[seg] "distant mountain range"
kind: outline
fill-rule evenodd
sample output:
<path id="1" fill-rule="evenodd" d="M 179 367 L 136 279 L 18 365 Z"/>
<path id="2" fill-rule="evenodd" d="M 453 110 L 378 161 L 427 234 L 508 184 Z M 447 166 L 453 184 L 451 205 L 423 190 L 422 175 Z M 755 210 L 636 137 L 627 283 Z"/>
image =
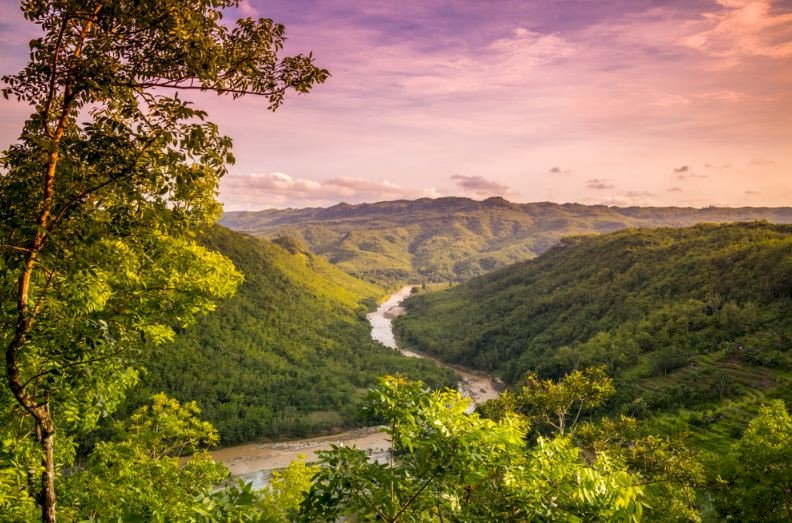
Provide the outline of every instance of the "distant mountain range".
<path id="1" fill-rule="evenodd" d="M 564 235 L 599 234 L 632 227 L 687 226 L 699 223 L 715 223 L 764 220 L 775 223 L 792 223 L 792 207 L 770 208 L 752 208 L 609 207 L 602 205 L 560 204 L 546 202 L 519 204 L 495 197 L 480 201 L 464 198 L 450 197 L 435 199 L 402 200 L 352 205 L 343 203 L 327 208 L 309 208 L 225 213 L 220 223 L 230 228 L 266 238 L 289 236 L 299 240 L 349 273 L 369 281 L 388 286 L 404 282 L 454 282 L 463 281 L 515 262 L 535 257 L 559 242 Z"/>

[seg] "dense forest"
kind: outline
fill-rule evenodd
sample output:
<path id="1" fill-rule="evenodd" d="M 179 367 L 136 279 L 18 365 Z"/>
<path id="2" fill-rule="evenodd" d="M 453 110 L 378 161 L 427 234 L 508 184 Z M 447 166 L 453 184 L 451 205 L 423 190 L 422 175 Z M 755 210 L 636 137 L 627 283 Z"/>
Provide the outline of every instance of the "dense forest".
<path id="1" fill-rule="evenodd" d="M 664 420 L 672 430 L 691 428 L 701 442 L 714 447 L 738 433 L 765 398 L 792 398 L 792 315 L 792 226 L 752 223 L 618 231 L 607 235 L 569 238 L 536 259 L 508 267 L 442 292 L 417 295 L 404 302 L 410 313 L 396 321 L 402 342 L 450 361 L 494 371 L 510 384 L 520 384 L 529 372 L 548 378 L 559 378 L 576 369 L 604 365 L 616 379 L 619 391 L 616 401 L 622 413 L 648 417 L 659 411 L 680 411 L 680 416 Z"/>
<path id="2" fill-rule="evenodd" d="M 282 238 L 274 242 L 252 238 L 217 226 L 201 237 L 202 244 L 229 257 L 245 278 L 235 296 L 221 303 L 213 314 L 202 318 L 189 328 L 178 330 L 174 342 L 161 348 L 149 359 L 140 386 L 132 391 L 127 410 L 138 407 L 154 393 L 163 391 L 180 400 L 198 402 L 205 418 L 217 427 L 224 445 L 263 438 L 285 438 L 301 436 L 360 424 L 358 413 L 361 401 L 378 376 L 391 372 L 398 372 L 436 386 L 453 385 L 453 374 L 426 361 L 404 357 L 372 340 L 365 313 L 385 293 L 382 289 L 349 276 L 292 239 Z"/>
<path id="3" fill-rule="evenodd" d="M 776 223 L 792 223 L 792 208 L 737 208 L 611 207 L 603 205 L 562 204 L 548 202 L 517 204 L 496 196 L 480 201 L 456 197 L 432 199 L 405 200 L 351 205 L 342 203 L 328 208 L 273 209 L 256 212 L 226 212 L 220 222 L 233 229 L 269 238 L 285 235 L 301 239 L 315 252 L 324 256 L 344 270 L 363 279 L 391 287 L 401 283 L 430 282 L 460 282 L 516 262 L 537 256 L 559 242 L 565 236 L 576 234 L 605 233 L 629 227 L 670 226 L 689 226 L 697 223 L 766 220 Z"/>

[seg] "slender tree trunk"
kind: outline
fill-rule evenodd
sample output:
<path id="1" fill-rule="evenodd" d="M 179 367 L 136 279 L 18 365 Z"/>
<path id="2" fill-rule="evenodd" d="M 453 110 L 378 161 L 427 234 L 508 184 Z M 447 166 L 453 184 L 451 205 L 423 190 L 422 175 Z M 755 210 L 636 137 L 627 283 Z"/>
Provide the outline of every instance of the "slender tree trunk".
<path id="1" fill-rule="evenodd" d="M 95 18 L 103 6 L 100 2 L 94 10 L 92 18 L 86 21 L 79 34 L 66 76 L 61 111 L 54 131 L 50 132 L 45 123 L 45 130 L 50 139 L 50 150 L 43 182 L 43 191 L 36 222 L 37 228 L 31 243 L 28 255 L 18 281 L 17 298 L 17 310 L 18 316 L 15 335 L 6 350 L 6 373 L 9 385 L 17 401 L 35 419 L 38 441 L 42 451 L 42 464 L 44 468 L 41 479 L 41 490 L 38 501 L 42 511 L 42 523 L 56 523 L 56 507 L 54 442 L 55 425 L 49 409 L 49 398 L 46 394 L 43 402 L 38 401 L 26 388 L 27 382 L 23 383 L 20 371 L 19 358 L 33 326 L 41 301 L 33 306 L 29 303 L 31 280 L 39 256 L 46 242 L 55 196 L 55 183 L 58 164 L 60 143 L 65 131 L 72 111 L 75 94 L 73 88 L 76 61 L 81 56 L 83 45 Z M 50 91 L 44 116 L 45 122 L 49 117 L 49 106 L 56 93 L 55 68 L 58 62 L 62 38 L 67 28 L 68 19 L 64 19 L 53 61 L 53 70 L 50 82 Z"/>
<path id="2" fill-rule="evenodd" d="M 56 523 L 55 471 L 54 446 L 54 439 L 55 435 L 54 430 L 51 432 L 42 429 L 40 443 L 43 453 L 43 460 L 44 470 L 42 474 L 42 486 L 40 504 L 42 508 L 42 523 Z"/>
<path id="3" fill-rule="evenodd" d="M 41 490 L 38 501 L 42 509 L 42 522 L 47 523 L 52 523 L 56 521 L 55 510 L 56 497 L 55 490 L 55 472 L 54 445 L 55 425 L 49 410 L 49 398 L 45 396 L 44 401 L 40 404 L 30 394 L 21 381 L 17 357 L 26 340 L 31 324 L 29 318 L 26 322 L 20 321 L 17 334 L 10 347 L 6 351 L 6 372 L 10 389 L 19 403 L 35 419 L 37 439 L 42 451 L 42 464 L 44 468 L 41 479 Z M 27 294 L 23 298 L 26 310 Z"/>

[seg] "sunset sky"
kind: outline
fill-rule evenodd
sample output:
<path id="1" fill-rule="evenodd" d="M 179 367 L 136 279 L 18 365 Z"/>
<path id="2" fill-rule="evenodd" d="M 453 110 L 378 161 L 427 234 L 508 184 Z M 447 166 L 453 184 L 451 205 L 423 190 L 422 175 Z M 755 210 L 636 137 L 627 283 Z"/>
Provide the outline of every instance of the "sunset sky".
<path id="1" fill-rule="evenodd" d="M 692 0 L 361 1 L 337 0 L 250 0 L 228 18 L 241 15 L 270 17 L 286 25 L 289 53 L 313 51 L 319 65 L 330 70 L 332 77 L 307 96 L 291 95 L 276 113 L 267 112 L 264 100 L 202 97 L 198 100 L 234 141 L 237 161 L 220 189 L 227 210 L 334 205 L 338 203 L 455 195 L 482 198 L 496 194 L 517 202 L 541 201 L 599 203 L 612 205 L 769 206 L 792 205 L 792 1 Z M 16 1 L 0 0 L 0 73 L 14 73 L 26 62 L 28 41 L 38 29 L 22 19 Z M 29 107 L 1 101 L 0 146 L 16 139 Z"/>

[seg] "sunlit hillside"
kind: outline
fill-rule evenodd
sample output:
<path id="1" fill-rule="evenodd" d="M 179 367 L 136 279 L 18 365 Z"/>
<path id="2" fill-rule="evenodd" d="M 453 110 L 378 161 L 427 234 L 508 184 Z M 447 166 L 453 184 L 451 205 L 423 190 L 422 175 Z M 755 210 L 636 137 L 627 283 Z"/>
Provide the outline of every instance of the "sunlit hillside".
<path id="1" fill-rule="evenodd" d="M 451 281 L 458 282 L 513 263 L 534 257 L 558 243 L 562 237 L 574 234 L 604 233 L 631 227 L 660 226 L 684 226 L 704 222 L 725 222 L 747 220 L 767 220 L 777 223 L 792 223 L 792 208 L 690 208 L 616 207 L 545 203 L 516 204 L 497 197 L 479 201 L 464 198 L 441 198 L 354 205 L 340 204 L 333 207 L 226 213 L 220 222 L 231 228 L 270 239 L 285 235 L 299 238 L 339 267 L 361 278 L 381 284 Z"/>

